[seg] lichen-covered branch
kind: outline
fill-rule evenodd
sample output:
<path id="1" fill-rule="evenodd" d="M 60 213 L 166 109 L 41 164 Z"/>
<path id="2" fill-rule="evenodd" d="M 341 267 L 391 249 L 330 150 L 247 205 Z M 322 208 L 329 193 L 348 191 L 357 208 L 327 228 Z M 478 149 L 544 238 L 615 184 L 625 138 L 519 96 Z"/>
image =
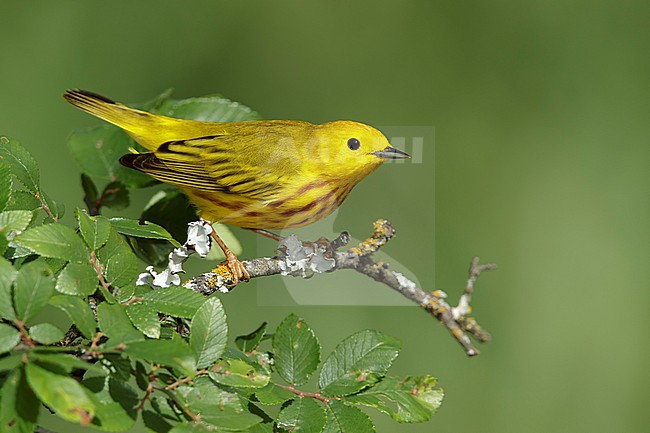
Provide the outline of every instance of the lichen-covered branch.
<path id="1" fill-rule="evenodd" d="M 478 258 L 474 258 L 471 263 L 466 287 L 456 306 L 452 306 L 446 301 L 447 295 L 442 291 L 438 290 L 430 292 L 424 290 L 400 273 L 390 270 L 386 264 L 373 258 L 373 254 L 388 242 L 395 235 L 395 228 L 386 220 L 379 220 L 374 223 L 374 229 L 372 235 L 357 245 L 343 251 L 336 251 L 349 243 L 349 235 L 345 232 L 331 242 L 323 238 L 315 242 L 301 242 L 293 234 L 280 242 L 278 256 L 247 260 L 242 262 L 251 278 L 256 278 L 273 275 L 281 275 L 307 278 L 315 273 L 333 272 L 344 269 L 352 269 L 390 287 L 421 307 L 444 325 L 463 348 L 467 355 L 474 356 L 480 353 L 470 339 L 468 333 L 480 342 L 487 342 L 490 336 L 478 324 L 474 318 L 467 316 L 471 311 L 470 302 L 476 280 L 481 272 L 497 268 L 494 264 L 479 265 Z M 226 264 L 222 263 L 210 272 L 198 276 L 187 281 L 183 286 L 207 295 L 217 292 L 230 292 L 234 287 L 232 273 Z"/>

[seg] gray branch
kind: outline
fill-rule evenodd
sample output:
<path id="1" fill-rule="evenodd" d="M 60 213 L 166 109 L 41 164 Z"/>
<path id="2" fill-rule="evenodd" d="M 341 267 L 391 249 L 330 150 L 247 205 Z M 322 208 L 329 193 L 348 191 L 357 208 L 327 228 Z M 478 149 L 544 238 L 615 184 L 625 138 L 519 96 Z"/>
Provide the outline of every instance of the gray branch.
<path id="1" fill-rule="evenodd" d="M 371 236 L 359 244 L 344 251 L 336 251 L 349 242 L 349 235 L 345 232 L 331 242 L 323 238 L 315 242 L 301 242 L 293 234 L 281 241 L 277 257 L 250 259 L 242 262 L 252 279 L 272 275 L 281 275 L 307 278 L 314 273 L 332 272 L 344 269 L 352 269 L 390 287 L 421 307 L 444 325 L 463 348 L 468 357 L 478 355 L 480 351 L 473 345 L 467 333 L 480 342 L 487 342 L 490 335 L 480 327 L 474 318 L 466 316 L 472 311 L 469 305 L 475 282 L 481 272 L 497 268 L 494 264 L 479 265 L 478 258 L 474 258 L 471 263 L 466 287 L 457 306 L 450 306 L 446 300 L 447 295 L 439 290 L 427 292 L 400 273 L 388 269 L 388 265 L 373 259 L 372 255 L 395 235 L 395 230 L 387 220 L 379 220 L 374 223 L 374 230 Z M 184 286 L 209 296 L 216 291 L 229 292 L 234 288 L 232 274 L 225 261 L 210 272 L 198 276 L 186 282 Z"/>

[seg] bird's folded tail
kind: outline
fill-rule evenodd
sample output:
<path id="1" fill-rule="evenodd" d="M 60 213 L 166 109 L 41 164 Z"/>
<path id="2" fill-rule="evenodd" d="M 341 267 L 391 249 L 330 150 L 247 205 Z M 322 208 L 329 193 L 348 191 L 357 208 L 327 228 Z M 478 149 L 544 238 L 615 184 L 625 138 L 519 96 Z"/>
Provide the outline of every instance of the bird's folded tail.
<path id="1" fill-rule="evenodd" d="M 159 116 L 146 112 L 131 108 L 127 106 L 91 92 L 80 90 L 67 90 L 63 95 L 66 100 L 74 106 L 82 110 L 117 126 L 124 130 L 138 142 L 151 150 L 155 150 L 162 142 L 157 133 L 164 124 L 175 119 L 171 119 L 163 116 Z"/>

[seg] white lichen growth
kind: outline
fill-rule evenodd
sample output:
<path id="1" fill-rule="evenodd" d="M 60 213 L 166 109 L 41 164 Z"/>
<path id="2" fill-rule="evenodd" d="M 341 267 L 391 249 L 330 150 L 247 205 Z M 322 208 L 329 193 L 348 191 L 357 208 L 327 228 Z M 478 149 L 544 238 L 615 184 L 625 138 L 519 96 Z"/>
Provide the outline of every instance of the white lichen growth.
<path id="1" fill-rule="evenodd" d="M 327 249 L 314 243 L 305 245 L 294 235 L 290 235 L 283 239 L 279 245 L 283 255 L 280 257 L 284 260 L 278 262 L 284 276 L 289 275 L 295 276 L 299 275 L 305 278 L 310 278 L 315 273 L 323 273 L 335 268 L 335 259 L 324 256 Z"/>
<path id="2" fill-rule="evenodd" d="M 142 273 L 137 277 L 136 285 L 148 285 L 154 288 L 160 288 L 180 285 L 181 281 L 179 274 L 185 272 L 182 267 L 183 264 L 191 254 L 195 253 L 204 258 L 208 253 L 210 249 L 210 235 L 213 230 L 209 222 L 202 220 L 188 223 L 187 241 L 181 246 L 173 250 L 168 257 L 168 264 L 166 268 L 160 272 L 155 271 L 153 265 L 146 268 L 147 272 Z"/>

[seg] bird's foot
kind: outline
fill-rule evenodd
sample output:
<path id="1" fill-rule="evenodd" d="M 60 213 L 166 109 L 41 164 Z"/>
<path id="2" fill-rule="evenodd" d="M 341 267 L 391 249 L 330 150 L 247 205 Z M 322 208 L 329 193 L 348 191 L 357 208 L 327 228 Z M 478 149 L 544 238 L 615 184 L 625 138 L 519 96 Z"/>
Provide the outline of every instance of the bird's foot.
<path id="1" fill-rule="evenodd" d="M 228 267 L 231 272 L 232 276 L 232 285 L 234 286 L 238 284 L 240 280 L 246 281 L 250 281 L 250 276 L 248 272 L 245 268 L 242 262 L 238 259 L 234 253 L 228 251 L 229 254 L 226 254 L 226 259 L 223 263 Z"/>

